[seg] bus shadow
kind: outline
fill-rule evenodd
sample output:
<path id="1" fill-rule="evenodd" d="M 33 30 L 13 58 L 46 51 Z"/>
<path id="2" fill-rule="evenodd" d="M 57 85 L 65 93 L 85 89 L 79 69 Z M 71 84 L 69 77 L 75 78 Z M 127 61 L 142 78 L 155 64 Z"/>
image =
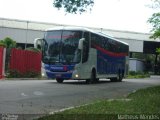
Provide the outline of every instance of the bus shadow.
<path id="1" fill-rule="evenodd" d="M 69 81 L 65 82 L 65 81 L 61 84 L 65 84 L 68 85 L 66 84 L 71 85 L 95 85 L 107 83 L 111 83 L 111 81 L 107 80 L 101 80 L 95 83 L 89 83 L 91 84 L 86 83 L 85 79 L 84 81 L 82 80 L 80 81 Z"/>
<path id="2" fill-rule="evenodd" d="M 64 80 L 63 83 L 57 83 L 56 80 L 52 80 L 52 82 L 48 82 L 49 84 L 53 83 L 51 84 L 64 85 L 95 85 L 108 84 L 121 83 L 119 82 L 111 82 L 111 81 L 107 79 L 102 79 L 104 80 L 99 80 L 99 81 L 95 83 L 91 83 L 89 84 L 85 82 L 87 81 L 83 80 Z M 121 82 L 125 82 L 127 81 L 123 81 Z"/>

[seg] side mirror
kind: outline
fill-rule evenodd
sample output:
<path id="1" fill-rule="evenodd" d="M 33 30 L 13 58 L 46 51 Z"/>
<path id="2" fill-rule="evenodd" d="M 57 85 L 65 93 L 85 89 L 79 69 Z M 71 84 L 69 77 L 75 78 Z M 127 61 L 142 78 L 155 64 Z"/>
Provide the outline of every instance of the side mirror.
<path id="1" fill-rule="evenodd" d="M 37 49 L 41 48 L 43 39 L 39 38 L 36 38 L 34 41 L 34 48 L 39 48 Z"/>
<path id="2" fill-rule="evenodd" d="M 83 43 L 85 40 L 85 38 L 82 38 L 79 40 L 78 49 L 82 50 L 83 48 Z"/>

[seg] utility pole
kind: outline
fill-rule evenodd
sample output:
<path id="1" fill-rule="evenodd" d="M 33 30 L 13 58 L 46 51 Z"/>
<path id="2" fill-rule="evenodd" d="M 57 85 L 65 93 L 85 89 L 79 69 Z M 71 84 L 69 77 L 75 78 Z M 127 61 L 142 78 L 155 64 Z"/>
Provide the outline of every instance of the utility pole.
<path id="1" fill-rule="evenodd" d="M 28 27 L 29 21 L 25 22 L 27 23 L 26 35 L 25 48 L 26 49 L 27 48 L 28 36 Z"/>

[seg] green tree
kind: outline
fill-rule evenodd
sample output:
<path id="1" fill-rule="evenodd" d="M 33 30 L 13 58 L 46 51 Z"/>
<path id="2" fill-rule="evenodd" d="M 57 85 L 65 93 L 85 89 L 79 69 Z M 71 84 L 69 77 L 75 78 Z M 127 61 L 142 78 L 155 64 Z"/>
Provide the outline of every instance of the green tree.
<path id="1" fill-rule="evenodd" d="M 160 48 L 156 48 L 156 53 L 159 54 L 160 54 Z"/>
<path id="2" fill-rule="evenodd" d="M 11 49 L 16 47 L 16 41 L 15 41 L 9 37 L 4 38 L 6 39 L 0 41 L 0 45 L 6 47 L 7 48 L 6 51 L 6 55 L 5 68 L 6 74 L 8 71 L 8 67 L 10 59 L 10 57 Z"/>
<path id="3" fill-rule="evenodd" d="M 149 17 L 149 22 L 151 23 L 153 27 L 152 32 L 153 30 L 153 35 L 149 37 L 155 39 L 159 38 L 160 40 L 160 12 L 157 13 L 154 13 L 150 19 Z"/>
<path id="4" fill-rule="evenodd" d="M 2 41 L 4 40 L 0 40 L 0 47 L 6 47 L 6 44 Z"/>
<path id="5" fill-rule="evenodd" d="M 6 47 L 9 48 L 15 48 L 16 46 L 16 41 L 15 41 L 12 39 L 8 37 L 6 37 L 3 41 L 4 44 L 6 44 Z"/>
<path id="6" fill-rule="evenodd" d="M 154 13 L 151 18 L 149 18 L 148 22 L 152 24 L 153 28 L 152 29 L 153 35 L 149 37 L 151 38 L 156 39 L 158 39 L 156 38 L 160 39 L 160 12 L 156 12 L 158 13 Z M 153 8 L 160 9 L 160 0 L 153 0 L 154 4 L 153 5 L 152 4 Z"/>
<path id="7" fill-rule="evenodd" d="M 160 12 L 156 12 L 158 13 L 154 13 L 151 18 L 149 18 L 148 22 L 152 24 L 153 28 L 152 29 L 153 34 L 149 37 L 155 39 L 160 39 Z M 160 61 L 158 56 L 160 53 L 160 48 L 156 48 L 156 52 L 155 65 L 155 74 L 160 74 L 160 68 L 159 70 L 160 65 Z M 156 9 L 160 9 L 160 0 L 152 0 L 153 2 L 152 8 Z"/>
<path id="8" fill-rule="evenodd" d="M 87 11 L 89 8 L 91 11 L 91 7 L 92 8 L 94 4 L 94 0 L 54 0 L 53 5 L 55 7 L 59 9 L 64 8 L 64 10 L 68 13 L 72 13 L 77 14 L 78 11 L 80 14 Z"/>
<path id="9" fill-rule="evenodd" d="M 153 2 L 153 3 L 151 7 L 155 9 L 160 8 L 160 0 L 152 0 Z"/>

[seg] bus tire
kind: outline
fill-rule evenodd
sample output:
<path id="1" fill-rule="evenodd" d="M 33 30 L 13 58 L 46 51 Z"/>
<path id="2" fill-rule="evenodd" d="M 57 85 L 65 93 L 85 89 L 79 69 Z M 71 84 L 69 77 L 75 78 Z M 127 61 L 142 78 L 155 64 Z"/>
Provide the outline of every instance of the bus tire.
<path id="1" fill-rule="evenodd" d="M 120 82 L 122 82 L 123 76 L 121 72 L 119 72 L 118 75 L 117 81 Z"/>
<path id="2" fill-rule="evenodd" d="M 115 78 L 110 78 L 110 81 L 113 82 L 122 82 L 123 77 L 124 75 L 122 74 L 124 73 L 119 71 L 117 77 Z"/>
<path id="3" fill-rule="evenodd" d="M 98 83 L 99 82 L 99 78 L 96 78 L 96 81 L 94 82 Z"/>
<path id="4" fill-rule="evenodd" d="M 113 82 L 117 82 L 119 80 L 116 78 L 110 78 L 110 81 Z"/>
<path id="5" fill-rule="evenodd" d="M 86 84 L 90 84 L 90 79 L 86 79 Z"/>
<path id="6" fill-rule="evenodd" d="M 56 81 L 59 83 L 63 83 L 63 79 L 60 78 L 56 78 Z"/>
<path id="7" fill-rule="evenodd" d="M 96 83 L 97 79 L 96 78 L 96 71 L 94 70 L 92 70 L 90 79 L 87 79 L 86 82 L 87 84 Z"/>

